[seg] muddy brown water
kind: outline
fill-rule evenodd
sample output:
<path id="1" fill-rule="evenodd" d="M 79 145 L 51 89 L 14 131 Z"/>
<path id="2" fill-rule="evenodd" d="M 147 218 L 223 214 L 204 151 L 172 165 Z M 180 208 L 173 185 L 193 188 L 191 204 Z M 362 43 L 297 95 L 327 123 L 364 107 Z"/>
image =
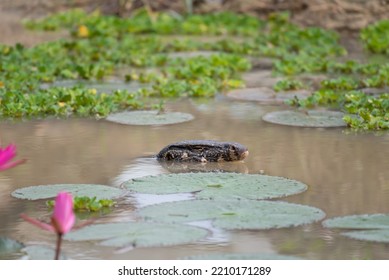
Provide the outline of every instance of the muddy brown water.
<path id="1" fill-rule="evenodd" d="M 54 235 L 34 227 L 18 218 L 21 212 L 37 218 L 47 218 L 49 214 L 42 200 L 35 202 L 15 199 L 10 195 L 13 190 L 26 186 L 65 183 L 88 183 L 118 186 L 122 182 L 134 177 L 170 172 L 150 158 L 167 144 L 184 139 L 209 139 L 240 142 L 248 147 L 250 155 L 243 163 L 233 163 L 222 166 L 227 170 L 245 173 L 262 173 L 294 179 L 306 183 L 310 188 L 305 192 L 281 200 L 318 207 L 326 212 L 327 218 L 344 215 L 389 212 L 389 134 L 355 133 L 343 128 L 324 129 L 289 127 L 266 123 L 260 119 L 265 112 L 283 109 L 283 106 L 261 105 L 255 102 L 244 102 L 225 98 L 221 95 L 213 100 L 194 100 L 184 99 L 167 103 L 167 110 L 187 112 L 196 116 L 193 121 L 174 125 L 158 126 L 126 126 L 101 120 L 76 118 L 15 121 L 0 121 L 0 144 L 16 143 L 19 157 L 28 158 L 28 163 L 0 173 L 0 236 L 6 236 L 30 245 L 38 244 L 53 247 L 55 240 Z M 205 239 L 191 244 L 178 246 L 116 250 L 89 242 L 64 242 L 63 251 L 66 256 L 73 259 L 177 259 L 197 255 L 220 253 L 274 253 L 291 255 L 307 259 L 389 259 L 389 248 L 387 244 L 352 240 L 340 235 L 340 231 L 324 229 L 319 222 L 294 228 L 259 231 L 227 231 L 211 228 L 206 224 L 200 225 L 210 229 L 210 235 Z M 19 18 L 9 15 L 1 18 L 9 22 L 3 25 L 2 43 L 11 44 L 21 42 L 27 45 L 62 37 L 63 34 L 22 33 Z M 136 219 L 134 212 L 138 207 L 163 200 L 154 196 L 139 196 L 121 201 L 112 211 L 101 216 L 99 222 L 131 221 Z M 187 199 L 185 196 L 167 196 L 164 200 Z"/>
<path id="2" fill-rule="evenodd" d="M 261 120 L 261 115 L 269 111 L 280 110 L 281 106 L 268 106 L 250 102 L 242 102 L 219 97 L 208 101 L 184 99 L 167 103 L 167 110 L 187 112 L 196 116 L 193 121 L 174 125 L 158 126 L 126 126 L 102 120 L 70 118 L 65 120 L 55 119 L 20 121 L 1 121 L 0 126 L 2 144 L 15 143 L 18 148 L 19 157 L 27 158 L 29 162 L 16 168 L 0 173 L 0 236 L 6 236 L 29 244 L 54 245 L 54 235 L 33 227 L 20 219 L 19 214 L 23 212 L 35 217 L 48 217 L 48 212 L 42 201 L 33 202 L 11 198 L 10 193 L 15 189 L 26 186 L 62 183 L 91 183 L 117 186 L 120 182 L 135 177 L 169 172 L 149 157 L 169 143 L 185 139 L 209 139 L 240 142 L 248 147 L 250 154 L 244 163 L 232 163 L 225 169 L 246 173 L 262 173 L 290 178 L 306 183 L 310 188 L 305 192 L 281 200 L 315 206 L 326 212 L 327 218 L 343 215 L 389 212 L 389 134 L 377 135 L 373 133 L 354 133 L 342 128 L 324 129 L 289 127 L 266 123 Z M 259 231 L 228 231 L 213 229 L 209 237 L 196 243 L 181 246 L 117 250 L 87 242 L 65 242 L 63 249 L 67 257 L 75 259 L 174 259 L 214 253 L 248 253 L 259 252 L 287 254 L 309 259 L 389 259 L 388 244 L 358 241 L 342 237 L 338 231 L 325 229 L 318 223 L 295 228 Z M 158 201 L 153 197 L 127 198 L 109 213 L 101 216 L 101 222 L 128 221 L 136 219 L 134 212 L 138 207 Z M 186 198 L 171 196 L 170 200 Z"/>

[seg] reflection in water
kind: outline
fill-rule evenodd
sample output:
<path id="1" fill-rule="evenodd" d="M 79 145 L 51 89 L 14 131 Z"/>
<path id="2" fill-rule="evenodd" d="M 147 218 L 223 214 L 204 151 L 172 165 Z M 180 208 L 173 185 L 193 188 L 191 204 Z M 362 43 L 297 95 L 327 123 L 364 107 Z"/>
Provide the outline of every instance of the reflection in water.
<path id="1" fill-rule="evenodd" d="M 177 173 L 200 172 L 230 172 L 243 173 L 248 174 L 248 169 L 244 162 L 236 161 L 238 162 L 209 162 L 205 163 L 197 162 L 188 162 L 166 161 L 160 161 L 160 165 L 167 170 L 172 173 Z"/>
<path id="2" fill-rule="evenodd" d="M 17 188 L 34 185 L 65 183 L 82 183 L 105 184 L 118 186 L 125 181 L 137 177 L 175 172 L 193 171 L 194 166 L 188 165 L 163 167 L 152 156 L 170 143 L 191 139 L 207 139 L 238 142 L 248 147 L 250 154 L 243 163 L 200 166 L 200 170 L 217 169 L 233 172 L 260 173 L 262 169 L 269 175 L 282 176 L 300 181 L 310 186 L 306 192 L 282 199 L 286 201 L 308 205 L 322 209 L 329 217 L 357 214 L 389 212 L 389 134 L 375 135 L 371 133 L 347 133 L 342 129 L 320 129 L 287 127 L 262 122 L 260 116 L 264 113 L 282 108 L 249 103 L 250 112 L 246 115 L 247 106 L 237 106 L 237 102 L 220 98 L 215 100 L 178 101 L 166 104 L 168 110 L 184 112 L 194 115 L 195 119 L 190 123 L 162 126 L 126 126 L 95 119 L 40 120 L 12 122 L 0 121 L 1 143 L 16 143 L 20 157 L 29 159 L 27 163 L 1 174 L 0 234 L 30 244 L 42 243 L 51 246 L 54 239 L 52 235 L 35 228 L 19 219 L 21 211 L 33 217 L 46 217 L 48 212 L 41 200 L 35 202 L 13 199 L 9 194 Z M 366 258 L 389 259 L 389 252 L 385 246 L 342 237 L 337 231 L 323 229 L 319 222 L 310 226 L 266 231 L 240 231 L 212 232 L 208 240 L 192 244 L 163 248 L 139 248 L 118 254 L 110 247 L 92 246 L 87 242 L 65 243 L 64 249 L 70 258 L 81 259 L 101 258 L 106 259 L 175 259 L 193 255 L 201 255 L 213 253 L 269 252 L 288 254 L 310 259 L 339 259 Z M 189 193 L 165 197 L 129 197 L 98 222 L 121 221 L 132 221 L 138 219 L 136 212 L 139 207 L 158 202 L 192 198 Z M 259 110 L 255 119 L 255 106 Z"/>
<path id="3" fill-rule="evenodd" d="M 151 157 L 145 157 L 141 158 L 136 158 L 134 163 L 128 165 L 123 168 L 119 175 L 112 179 L 112 185 L 118 187 L 123 183 L 131 179 L 152 175 L 158 175 L 162 174 L 167 173 L 165 169 L 161 167 L 161 166 L 155 158 Z"/>
<path id="4" fill-rule="evenodd" d="M 213 244 L 224 245 L 228 245 L 229 240 L 230 240 L 229 236 L 230 234 L 226 231 L 222 229 L 213 226 L 212 221 L 206 220 L 207 221 L 203 221 L 191 222 L 187 224 L 203 228 L 208 230 L 210 233 L 206 239 L 199 241 L 199 244 Z"/>

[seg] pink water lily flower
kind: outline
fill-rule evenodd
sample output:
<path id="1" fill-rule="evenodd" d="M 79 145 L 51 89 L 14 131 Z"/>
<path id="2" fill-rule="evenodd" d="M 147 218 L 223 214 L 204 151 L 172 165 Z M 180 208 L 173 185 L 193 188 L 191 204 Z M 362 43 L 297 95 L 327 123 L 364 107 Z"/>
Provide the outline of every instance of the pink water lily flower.
<path id="1" fill-rule="evenodd" d="M 71 230 L 75 222 L 75 215 L 73 209 L 73 199 L 71 194 L 66 192 L 60 192 L 57 196 L 55 200 L 55 204 L 53 213 L 51 217 L 51 223 L 49 224 L 40 221 L 36 219 L 30 217 L 24 214 L 21 214 L 21 217 L 25 220 L 41 228 L 61 235 L 65 234 Z"/>
<path id="2" fill-rule="evenodd" d="M 56 196 L 55 203 L 53 213 L 51 217 L 51 222 L 50 224 L 42 222 L 36 219 L 30 217 L 24 214 L 21 214 L 21 217 L 28 222 L 41 228 L 55 233 L 57 234 L 57 239 L 55 255 L 54 259 L 58 260 L 60 255 L 62 239 L 63 235 L 70 231 L 73 227 L 76 218 L 73 209 L 73 199 L 71 194 L 66 192 L 61 192 Z"/>
<path id="3" fill-rule="evenodd" d="M 6 170 L 16 166 L 25 162 L 27 160 L 23 159 L 19 160 L 11 162 L 11 161 L 16 155 L 16 146 L 12 144 L 11 144 L 4 148 L 4 149 L 0 147 L 0 171 Z"/>

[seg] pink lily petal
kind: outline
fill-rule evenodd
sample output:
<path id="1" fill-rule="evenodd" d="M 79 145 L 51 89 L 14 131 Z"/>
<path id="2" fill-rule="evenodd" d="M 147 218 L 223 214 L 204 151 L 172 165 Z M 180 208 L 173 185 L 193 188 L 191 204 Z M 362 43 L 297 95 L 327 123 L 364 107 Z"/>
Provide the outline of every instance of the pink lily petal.
<path id="1" fill-rule="evenodd" d="M 11 144 L 4 148 L 5 149 L 0 148 L 0 171 L 2 171 L 16 166 L 25 162 L 26 161 L 25 159 L 19 160 L 12 162 L 10 161 L 15 157 L 16 153 L 16 146 L 12 144 Z"/>
<path id="2" fill-rule="evenodd" d="M 0 151 L 0 165 L 4 164 L 5 163 L 12 159 L 16 154 L 16 146 L 12 144 L 11 144 L 5 148 L 6 149 Z"/>
<path id="3" fill-rule="evenodd" d="M 8 162 L 4 164 L 0 164 L 0 171 L 6 170 L 14 167 L 21 164 L 25 163 L 28 160 L 24 159 L 20 159 L 22 160 L 18 160 L 13 162 Z"/>
<path id="4" fill-rule="evenodd" d="M 75 222 L 75 215 L 73 209 L 73 199 L 71 194 L 66 192 L 62 192 L 57 195 L 55 200 L 55 204 L 52 219 L 52 224 L 56 230 L 57 233 L 62 234 L 69 232 L 72 228 Z"/>
<path id="5" fill-rule="evenodd" d="M 55 228 L 51 225 L 40 221 L 36 219 L 30 217 L 22 213 L 20 216 L 22 218 L 26 221 L 41 228 L 42 229 L 52 232 L 56 232 Z"/>

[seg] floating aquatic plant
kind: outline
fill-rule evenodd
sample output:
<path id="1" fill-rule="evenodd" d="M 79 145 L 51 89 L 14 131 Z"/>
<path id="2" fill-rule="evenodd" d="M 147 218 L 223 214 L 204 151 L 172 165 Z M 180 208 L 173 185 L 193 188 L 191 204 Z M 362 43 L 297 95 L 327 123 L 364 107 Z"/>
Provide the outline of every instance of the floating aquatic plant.
<path id="1" fill-rule="evenodd" d="M 122 112 L 109 115 L 105 120 L 117 123 L 131 125 L 162 125 L 180 123 L 190 121 L 194 119 L 193 115 L 186 113 L 178 112 L 140 111 L 131 111 L 127 112 Z"/>
<path id="2" fill-rule="evenodd" d="M 292 227 L 311 223 L 324 219 L 325 213 L 319 209 L 309 206 L 276 201 L 266 201 L 264 200 L 258 201 L 242 199 L 240 200 L 196 200 L 164 203 L 141 208 L 138 212 L 140 216 L 147 220 L 150 219 L 163 222 L 184 223 L 196 221 L 211 220 L 214 226 L 226 229 L 270 229 Z"/>
<path id="3" fill-rule="evenodd" d="M 87 184 L 56 184 L 52 185 L 42 185 L 26 187 L 17 189 L 13 191 L 11 195 L 16 198 L 23 199 L 34 200 L 51 198 L 56 196 L 58 192 L 65 191 L 72 194 L 73 196 L 77 196 L 81 197 L 85 196 L 90 197 L 94 197 L 98 200 L 116 198 L 124 194 L 124 191 L 120 189 L 108 186 L 103 185 Z"/>
<path id="4" fill-rule="evenodd" d="M 120 247 L 142 247 L 167 246 L 190 243 L 203 238 L 207 236 L 208 232 L 207 230 L 192 226 L 186 225 L 180 225 L 146 222 L 123 222 L 121 223 L 111 223 L 90 225 L 79 230 L 69 233 L 66 237 L 67 240 L 76 241 L 102 241 L 98 244 L 105 246 Z"/>
<path id="5" fill-rule="evenodd" d="M 266 114 L 261 118 L 265 121 L 272 123 L 291 126 L 310 127 L 342 127 L 347 125 L 343 120 L 344 114 L 340 112 L 330 111 L 316 111 L 312 110 L 304 111 L 294 111 L 287 110 L 283 111 L 279 111 L 271 112 Z"/>
<path id="6" fill-rule="evenodd" d="M 341 233 L 344 236 L 360 240 L 380 242 L 389 243 L 389 215 L 385 214 L 366 214 L 362 215 L 356 215 L 337 217 L 333 218 L 323 221 L 323 226 L 329 228 L 337 229 L 354 230 Z"/>
<path id="7" fill-rule="evenodd" d="M 99 200 L 95 197 L 81 196 L 77 196 L 73 198 L 73 207 L 74 211 L 87 211 L 94 212 L 102 210 L 103 208 L 107 208 L 112 207 L 115 203 L 113 200 L 109 199 L 99 199 Z M 55 208 L 55 200 L 48 200 L 50 201 L 46 201 L 46 205 L 51 208 Z"/>
<path id="8" fill-rule="evenodd" d="M 303 192 L 307 190 L 307 186 L 300 182 L 282 177 L 253 174 L 225 173 L 192 173 L 166 174 L 155 176 L 149 176 L 133 179 L 123 184 L 124 187 L 134 192 L 156 194 L 166 194 L 190 192 L 194 192 L 197 198 L 214 200 L 237 199 L 267 199 L 287 196 Z"/>

